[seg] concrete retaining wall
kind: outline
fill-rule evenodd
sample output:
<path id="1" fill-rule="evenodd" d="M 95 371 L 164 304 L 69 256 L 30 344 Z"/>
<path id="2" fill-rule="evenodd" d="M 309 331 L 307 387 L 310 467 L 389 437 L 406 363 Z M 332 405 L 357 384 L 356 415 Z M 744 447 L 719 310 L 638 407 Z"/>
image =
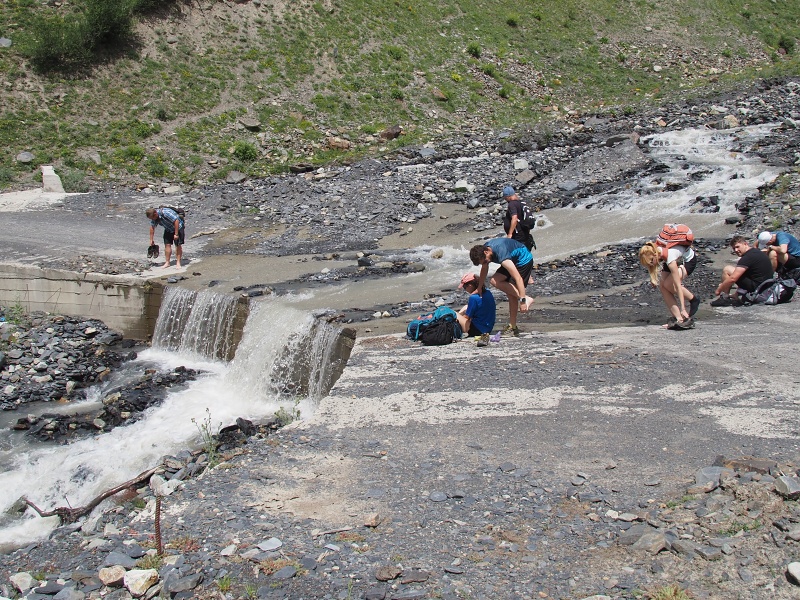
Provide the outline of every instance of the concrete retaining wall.
<path id="1" fill-rule="evenodd" d="M 27 312 L 40 311 L 101 319 L 111 328 L 130 338 L 146 340 L 151 337 L 158 314 L 163 290 L 160 283 L 127 276 L 87 274 L 28 266 L 0 264 L 0 305 L 9 307 L 18 304 Z"/>

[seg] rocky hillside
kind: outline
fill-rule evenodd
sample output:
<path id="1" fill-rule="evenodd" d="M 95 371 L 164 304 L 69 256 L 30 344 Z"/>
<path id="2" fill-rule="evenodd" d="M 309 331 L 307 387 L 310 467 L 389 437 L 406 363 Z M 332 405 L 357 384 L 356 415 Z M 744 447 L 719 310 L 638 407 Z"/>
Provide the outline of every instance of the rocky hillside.
<path id="1" fill-rule="evenodd" d="M 147 3 L 156 8 L 136 15 L 128 45 L 96 48 L 80 68 L 36 70 L 30 60 L 35 20 L 42 17 L 74 19 L 87 0 L 41 4 L 28 0 L 14 0 L 0 5 L 0 74 L 4 98 L 0 120 L 0 189 L 33 186 L 41 164 L 55 164 L 68 191 L 83 191 L 116 181 L 129 186 L 195 185 L 229 177 L 232 171 L 257 176 L 383 153 L 396 147 L 450 136 L 453 132 L 538 123 L 544 128 L 568 114 L 636 112 L 638 105 L 724 87 L 753 76 L 800 73 L 794 44 L 800 33 L 792 1 L 645 3 L 514 2 L 385 2 L 358 0 L 284 2 L 273 0 Z"/>

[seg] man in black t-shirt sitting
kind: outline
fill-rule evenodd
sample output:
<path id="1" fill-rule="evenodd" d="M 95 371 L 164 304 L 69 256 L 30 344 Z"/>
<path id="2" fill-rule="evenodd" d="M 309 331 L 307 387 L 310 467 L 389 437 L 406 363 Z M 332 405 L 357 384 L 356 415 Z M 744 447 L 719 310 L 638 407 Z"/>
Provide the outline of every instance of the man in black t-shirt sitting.
<path id="1" fill-rule="evenodd" d="M 746 239 L 738 235 L 731 238 L 730 245 L 736 255 L 740 257 L 736 265 L 724 266 L 722 280 L 715 292 L 720 297 L 711 302 L 711 306 L 729 306 L 738 304 L 738 300 L 728 294 L 734 284 L 741 290 L 752 292 L 763 282 L 773 277 L 774 271 L 768 256 L 757 248 L 751 247 Z"/>

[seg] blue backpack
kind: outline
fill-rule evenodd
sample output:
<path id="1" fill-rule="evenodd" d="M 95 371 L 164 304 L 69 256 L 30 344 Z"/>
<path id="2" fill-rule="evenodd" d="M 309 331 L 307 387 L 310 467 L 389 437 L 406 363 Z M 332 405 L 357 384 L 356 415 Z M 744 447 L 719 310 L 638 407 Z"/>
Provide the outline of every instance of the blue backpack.
<path id="1" fill-rule="evenodd" d="M 462 335 L 462 331 L 457 319 L 457 313 L 452 309 L 446 306 L 438 307 L 433 313 L 421 315 L 416 319 L 412 320 L 407 327 L 407 336 L 414 341 L 419 340 L 422 333 L 432 325 L 441 322 L 452 324 L 453 335 L 453 339 L 460 339 Z"/>

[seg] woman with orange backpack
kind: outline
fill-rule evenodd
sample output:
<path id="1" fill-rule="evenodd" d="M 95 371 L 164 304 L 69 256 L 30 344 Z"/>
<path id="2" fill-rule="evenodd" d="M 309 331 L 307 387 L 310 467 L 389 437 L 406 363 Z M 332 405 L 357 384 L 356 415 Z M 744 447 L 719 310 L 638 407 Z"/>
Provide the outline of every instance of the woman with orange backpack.
<path id="1" fill-rule="evenodd" d="M 691 274 L 696 265 L 696 256 L 692 248 L 694 237 L 691 231 L 686 225 L 676 224 L 666 224 L 654 242 L 646 242 L 639 251 L 639 262 L 648 269 L 652 286 L 658 285 L 664 301 L 671 315 L 669 322 L 663 326 L 668 329 L 689 329 L 695 326 L 693 318 L 700 305 L 700 299 L 683 285 L 684 279 Z M 662 263 L 663 267 L 659 275 L 658 268 Z"/>

